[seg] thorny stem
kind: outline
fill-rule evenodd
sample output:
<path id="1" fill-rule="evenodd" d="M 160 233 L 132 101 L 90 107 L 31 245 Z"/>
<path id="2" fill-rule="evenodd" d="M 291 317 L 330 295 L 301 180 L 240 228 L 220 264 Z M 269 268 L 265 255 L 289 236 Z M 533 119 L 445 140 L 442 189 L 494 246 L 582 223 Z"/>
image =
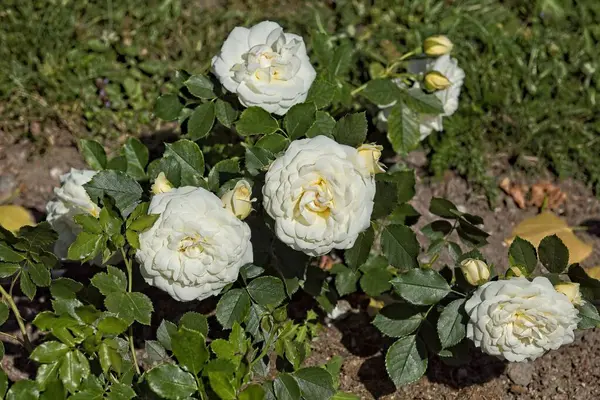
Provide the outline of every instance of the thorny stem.
<path id="1" fill-rule="evenodd" d="M 140 375 L 141 373 L 138 363 L 133 339 L 133 331 L 130 325 L 128 332 L 128 336 L 130 349 L 134 366 L 137 374 Z M 132 265 L 131 261 L 127 256 L 125 251 L 123 247 L 121 247 L 121 251 L 124 261 L 126 265 L 128 276 L 128 292 L 132 293 Z"/>
<path id="2" fill-rule="evenodd" d="M 22 343 L 22 340 L 15 336 L 4 332 L 0 332 L 0 336 L 1 335 L 7 336 L 6 337 L 16 341 L 20 343 Z"/>
<path id="3" fill-rule="evenodd" d="M 269 337 L 265 343 L 265 345 L 262 350 L 260 354 L 252 361 L 249 364 L 249 366 L 248 371 L 251 372 L 253 367 L 256 363 L 267 355 L 269 351 L 269 349 L 273 343 L 273 340 L 275 336 L 276 325 L 274 324 L 270 332 Z"/>
<path id="4" fill-rule="evenodd" d="M 17 306 L 12 298 L 0 284 L 0 292 L 5 300 L 11 308 L 15 316 L 15 318 L 18 324 L 23 337 L 23 343 L 28 352 L 32 352 L 32 346 L 30 341 L 23 321 L 24 321 L 19 311 Z"/>

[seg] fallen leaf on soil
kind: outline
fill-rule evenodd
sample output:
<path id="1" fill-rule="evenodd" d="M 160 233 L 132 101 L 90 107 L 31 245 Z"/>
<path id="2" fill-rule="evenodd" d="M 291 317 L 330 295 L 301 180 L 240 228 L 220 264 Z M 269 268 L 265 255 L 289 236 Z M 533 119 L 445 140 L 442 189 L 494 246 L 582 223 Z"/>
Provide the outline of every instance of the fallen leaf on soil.
<path id="1" fill-rule="evenodd" d="M 527 186 L 523 185 L 515 184 L 511 183 L 510 179 L 506 176 L 499 185 L 502 190 L 506 193 L 511 196 L 519 208 L 524 209 L 526 206 L 526 202 L 525 197 L 528 190 Z"/>
<path id="2" fill-rule="evenodd" d="M 556 234 L 563 242 L 569 250 L 569 264 L 580 262 L 589 256 L 592 251 L 592 247 L 578 238 L 573 232 L 573 228 L 568 225 L 567 222 L 550 212 L 544 212 L 534 217 L 527 218 L 516 226 L 512 233 L 512 236 L 505 241 L 510 244 L 516 235 L 530 242 L 537 248 L 544 237 Z"/>
<path id="3" fill-rule="evenodd" d="M 547 181 L 542 181 L 532 186 L 531 191 L 531 198 L 528 205 L 533 205 L 539 208 L 543 206 L 546 199 L 547 199 L 547 207 L 553 210 L 557 209 L 566 201 L 567 195 L 557 186 Z"/>
<path id="4" fill-rule="evenodd" d="M 12 205 L 4 205 L 0 207 L 0 225 L 6 229 L 14 233 L 18 231 L 22 227 L 28 225 L 35 225 L 35 221 L 31 213 L 26 209 L 20 206 Z"/>
<path id="5" fill-rule="evenodd" d="M 599 280 L 600 280 L 600 266 L 598 266 L 594 267 L 585 269 L 585 271 L 589 277 Z"/>

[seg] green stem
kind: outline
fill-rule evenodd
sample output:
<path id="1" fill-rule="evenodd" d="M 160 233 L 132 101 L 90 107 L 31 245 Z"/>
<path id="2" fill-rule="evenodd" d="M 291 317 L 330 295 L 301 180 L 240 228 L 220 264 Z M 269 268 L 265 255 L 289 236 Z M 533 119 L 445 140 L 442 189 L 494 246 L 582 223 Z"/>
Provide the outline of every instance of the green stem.
<path id="1" fill-rule="evenodd" d="M 466 294 L 460 292 L 455 290 L 451 289 L 451 292 L 455 294 L 460 295 L 462 297 L 466 297 Z"/>
<path id="2" fill-rule="evenodd" d="M 249 363 L 249 367 L 248 369 L 249 373 L 251 372 L 253 367 L 256 363 L 267 355 L 270 348 L 273 343 L 273 339 L 275 336 L 275 324 L 269 333 L 269 337 L 265 343 L 265 345 L 262 350 L 260 354 L 251 362 Z"/>
<path id="3" fill-rule="evenodd" d="M 359 87 L 355 89 L 351 92 L 351 94 L 353 97 L 356 96 L 356 95 L 367 87 L 367 84 L 364 84 Z"/>
<path id="4" fill-rule="evenodd" d="M 128 336 L 130 349 L 134 366 L 137 374 L 140 375 L 141 373 L 138 363 L 133 339 L 133 330 L 131 325 L 128 331 Z M 125 251 L 123 247 L 121 247 L 121 251 L 124 261 L 126 265 L 128 276 L 128 292 L 132 293 L 132 265 L 131 261 L 127 256 Z"/>
<path id="5" fill-rule="evenodd" d="M 5 301 L 6 301 L 12 310 L 15 316 L 15 318 L 18 324 L 23 337 L 23 343 L 28 352 L 31 352 L 33 348 L 29 339 L 24 323 L 24 321 L 19 311 L 17 306 L 12 298 L 0 284 L 0 292 Z"/>
<path id="6" fill-rule="evenodd" d="M 413 50 L 403 55 L 393 63 L 386 70 L 385 75 L 386 77 L 393 73 L 396 68 L 404 61 L 408 58 L 416 54 L 416 50 Z"/>

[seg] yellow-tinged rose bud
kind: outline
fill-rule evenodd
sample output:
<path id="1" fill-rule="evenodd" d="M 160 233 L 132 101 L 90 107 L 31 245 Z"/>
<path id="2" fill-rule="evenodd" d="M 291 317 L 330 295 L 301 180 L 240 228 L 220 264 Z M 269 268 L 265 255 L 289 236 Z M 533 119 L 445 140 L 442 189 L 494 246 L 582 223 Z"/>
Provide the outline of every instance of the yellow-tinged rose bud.
<path id="1" fill-rule="evenodd" d="M 426 39 L 423 43 L 423 48 L 426 55 L 433 56 L 439 56 L 447 54 L 451 52 L 453 45 L 449 38 L 443 35 L 438 35 L 436 36 L 432 36 Z"/>
<path id="2" fill-rule="evenodd" d="M 460 267 L 463 274 L 465 278 L 471 285 L 476 286 L 480 285 L 488 281 L 490 277 L 490 270 L 488 266 L 484 261 L 476 259 L 468 258 L 461 262 Z"/>
<path id="3" fill-rule="evenodd" d="M 449 87 L 451 83 L 448 78 L 439 72 L 435 71 L 431 71 L 425 75 L 424 82 L 425 88 L 430 91 L 443 90 Z"/>
<path id="4" fill-rule="evenodd" d="M 370 173 L 375 174 L 385 172 L 384 166 L 379 160 L 384 146 L 372 144 L 364 144 L 357 148 L 359 159 L 363 165 Z"/>
<path id="5" fill-rule="evenodd" d="M 564 282 L 566 283 L 561 283 L 554 286 L 556 291 L 563 294 L 568 297 L 569 301 L 574 305 L 583 305 L 583 299 L 582 299 L 578 283 L 570 283 Z"/>
<path id="6" fill-rule="evenodd" d="M 151 187 L 152 192 L 156 195 L 156 194 L 165 193 L 171 191 L 173 188 L 172 184 L 168 181 L 164 173 L 160 172 L 158 176 L 155 180 L 153 185 Z"/>
<path id="7" fill-rule="evenodd" d="M 521 268 L 518 266 L 512 266 L 514 267 L 510 267 L 505 274 L 506 278 L 519 277 L 523 276 L 523 272 Z"/>
<path id="8" fill-rule="evenodd" d="M 229 210 L 237 217 L 241 219 L 245 219 L 249 215 L 252 210 L 252 204 L 253 200 L 251 199 L 252 189 L 250 185 L 247 181 L 242 179 L 236 183 L 235 187 L 224 194 L 221 198 L 225 208 Z"/>

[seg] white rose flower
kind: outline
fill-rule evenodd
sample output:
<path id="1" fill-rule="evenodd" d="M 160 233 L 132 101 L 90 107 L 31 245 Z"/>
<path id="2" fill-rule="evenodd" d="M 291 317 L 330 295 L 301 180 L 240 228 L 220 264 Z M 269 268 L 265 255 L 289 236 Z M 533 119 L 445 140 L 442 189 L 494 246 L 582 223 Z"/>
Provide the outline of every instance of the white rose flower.
<path id="1" fill-rule="evenodd" d="M 140 270 L 147 283 L 165 291 L 178 301 L 201 300 L 219 293 L 223 287 L 237 279 L 240 267 L 253 261 L 253 253 L 250 241 L 250 228 L 224 207 L 220 199 L 212 193 L 202 188 L 190 187 L 182 187 L 156 195 L 151 199 L 148 214 L 160 214 L 153 227 L 139 235 L 140 248 L 135 255 L 141 266 Z"/>
<path id="2" fill-rule="evenodd" d="M 264 21 L 250 28 L 237 27 L 232 30 L 222 47 L 220 53 L 211 59 L 213 72 L 227 90 L 238 95 L 240 102 L 246 107 L 257 106 L 277 115 L 283 115 L 294 105 L 305 101 L 310 87 L 316 76 L 316 72 L 310 62 L 303 39 L 298 35 L 287 33 L 275 22 Z"/>
<path id="3" fill-rule="evenodd" d="M 99 216 L 100 209 L 90 198 L 83 186 L 91 180 L 97 172 L 92 170 L 83 170 L 71 169 L 70 172 L 65 174 L 60 177 L 61 187 L 54 189 L 55 199 L 46 204 L 47 220 L 59 236 L 54 248 L 54 252 L 60 259 L 66 259 L 69 247 L 75 240 L 77 236 L 81 231 L 81 228 L 74 220 L 75 215 L 82 214 L 89 214 L 95 217 Z"/>
<path id="4" fill-rule="evenodd" d="M 434 92 L 434 94 L 442 103 L 444 112 L 440 114 L 419 114 L 419 119 L 420 141 L 429 136 L 433 130 L 438 131 L 443 131 L 443 126 L 442 121 L 444 117 L 448 117 L 455 113 L 458 108 L 458 99 L 464 82 L 465 74 L 463 70 L 459 67 L 456 59 L 452 58 L 448 55 L 444 55 L 435 59 L 411 60 L 408 64 L 408 72 L 415 74 L 425 74 L 429 72 L 435 71 L 447 78 L 451 84 L 445 89 Z M 378 115 L 378 119 L 385 125 L 389 116 L 390 111 L 388 107 L 392 105 L 379 105 L 383 109 Z M 408 91 L 421 91 L 421 84 L 417 81 Z M 401 86 L 401 82 L 397 80 L 398 85 Z"/>
<path id="5" fill-rule="evenodd" d="M 334 248 L 345 249 L 352 247 L 359 233 L 369 227 L 375 192 L 375 182 L 372 174 L 360 159 L 356 148 L 339 144 L 326 136 L 318 136 L 314 138 L 293 141 L 285 153 L 273 162 L 266 174 L 263 192 L 265 209 L 275 221 L 276 234 L 279 239 L 294 249 L 312 256 L 325 254 Z"/>
<path id="6" fill-rule="evenodd" d="M 515 362 L 536 359 L 549 350 L 554 350 L 565 344 L 573 343 L 575 330 L 579 319 L 577 310 L 565 295 L 556 291 L 549 280 L 544 277 L 537 277 L 531 282 L 522 277 L 490 282 L 479 287 L 465 304 L 465 309 L 470 319 L 467 325 L 467 337 L 485 352 Z"/>

